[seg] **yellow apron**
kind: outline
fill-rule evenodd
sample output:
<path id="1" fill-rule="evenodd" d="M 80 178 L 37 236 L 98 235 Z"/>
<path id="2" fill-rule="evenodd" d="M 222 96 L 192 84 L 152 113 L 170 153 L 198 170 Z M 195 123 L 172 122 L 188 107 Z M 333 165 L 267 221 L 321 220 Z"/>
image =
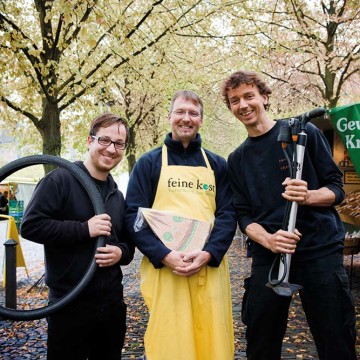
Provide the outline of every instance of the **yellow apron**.
<path id="1" fill-rule="evenodd" d="M 190 277 L 184 277 L 173 274 L 172 270 L 166 267 L 155 269 L 146 256 L 142 259 L 140 272 L 141 276 L 141 291 L 150 314 L 144 341 L 147 360 L 232 360 L 234 356 L 234 341 L 231 296 L 230 281 L 228 263 L 226 255 L 218 268 L 206 266 L 198 273 Z M 215 197 L 216 191 L 214 174 L 204 151 L 202 150 L 207 167 L 175 166 L 168 166 L 167 149 L 164 144 L 162 151 L 162 167 L 153 209 L 176 211 L 179 215 L 213 223 L 216 206 Z"/>

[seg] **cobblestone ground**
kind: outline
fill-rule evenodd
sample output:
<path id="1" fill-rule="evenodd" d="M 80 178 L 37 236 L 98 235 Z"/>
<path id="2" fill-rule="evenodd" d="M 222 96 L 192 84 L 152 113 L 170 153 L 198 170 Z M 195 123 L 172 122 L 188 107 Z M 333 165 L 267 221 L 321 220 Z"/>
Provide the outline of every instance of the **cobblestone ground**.
<path id="1" fill-rule="evenodd" d="M 0 360 L 46 359 L 46 320 L 41 320 L 21 322 L 5 321 L 0 321 Z M 128 331 L 123 356 L 123 360 L 139 359 L 144 350 L 143 343 L 143 337 L 148 317 L 147 311 L 141 296 L 139 288 L 140 279 L 139 274 L 139 266 L 141 254 L 137 252 L 134 260 L 131 265 L 124 267 L 124 284 L 126 301 L 128 305 Z M 235 360 L 245 360 L 245 348 L 244 327 L 240 320 L 241 300 L 243 292 L 242 284 L 250 269 L 250 262 L 239 240 L 235 240 L 228 253 L 230 265 L 235 335 Z M 317 359 L 315 347 L 300 304 L 299 297 L 295 296 L 292 302 L 289 317 L 288 330 L 284 340 L 282 356 L 282 360 Z M 356 255 L 354 259 L 353 284 L 353 294 L 357 309 L 358 325 L 358 333 L 360 329 L 360 256 Z M 39 272 L 36 277 L 20 282 L 19 288 L 28 288 L 39 279 Z M 345 256 L 345 262 L 349 270 L 350 256 Z M 39 297 L 39 288 L 34 288 L 34 296 Z M 360 360 L 360 344 L 358 340 L 358 352 Z"/>

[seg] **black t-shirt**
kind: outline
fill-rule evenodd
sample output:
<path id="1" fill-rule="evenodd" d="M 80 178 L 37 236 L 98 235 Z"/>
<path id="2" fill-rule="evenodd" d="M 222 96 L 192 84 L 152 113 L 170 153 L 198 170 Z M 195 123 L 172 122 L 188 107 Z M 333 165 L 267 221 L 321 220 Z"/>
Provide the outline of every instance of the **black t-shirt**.
<path id="1" fill-rule="evenodd" d="M 96 184 L 100 190 L 101 197 L 104 202 L 105 200 L 107 195 L 109 191 L 108 179 L 107 179 L 104 181 L 103 181 L 93 178 Z"/>

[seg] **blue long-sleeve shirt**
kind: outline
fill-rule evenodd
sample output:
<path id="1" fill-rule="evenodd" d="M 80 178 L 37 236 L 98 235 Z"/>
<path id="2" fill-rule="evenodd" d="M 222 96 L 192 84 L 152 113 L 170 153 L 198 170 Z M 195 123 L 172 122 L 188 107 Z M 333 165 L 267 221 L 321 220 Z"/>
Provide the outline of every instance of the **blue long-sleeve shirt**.
<path id="1" fill-rule="evenodd" d="M 161 261 L 171 250 L 164 245 L 154 234 L 150 228 L 148 227 L 136 233 L 133 227 L 139 207 L 151 208 L 155 199 L 162 163 L 161 153 L 163 147 L 158 147 L 140 157 L 130 175 L 126 197 L 126 212 L 125 221 L 128 232 L 132 237 L 136 245 L 143 254 L 147 256 L 156 269 L 163 266 Z M 235 211 L 232 205 L 232 194 L 227 175 L 227 165 L 225 159 L 205 149 L 205 151 L 213 171 L 214 171 L 216 184 L 216 203 L 215 222 L 209 239 L 203 250 L 207 251 L 212 255 L 212 259 L 209 263 L 210 266 L 219 266 L 220 262 L 227 251 L 232 241 L 236 227 L 236 220 Z M 165 139 L 165 144 L 168 150 L 168 165 L 195 166 L 206 166 L 204 158 L 201 151 L 201 136 L 198 134 L 195 140 L 190 143 L 187 149 L 182 146 L 181 142 L 175 141 L 171 138 L 171 134 L 168 134 Z"/>

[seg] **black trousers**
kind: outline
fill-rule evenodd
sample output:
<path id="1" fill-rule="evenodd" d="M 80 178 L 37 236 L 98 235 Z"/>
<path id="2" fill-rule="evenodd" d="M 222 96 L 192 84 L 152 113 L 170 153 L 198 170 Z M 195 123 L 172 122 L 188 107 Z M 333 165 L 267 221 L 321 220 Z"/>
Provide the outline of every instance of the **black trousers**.
<path id="1" fill-rule="evenodd" d="M 289 283 L 302 285 L 303 289 L 299 291 L 302 304 L 317 349 L 319 360 L 356 360 L 355 348 L 356 334 L 354 305 L 347 276 L 343 264 L 343 254 L 333 254 L 323 258 L 291 265 Z M 247 326 L 246 332 L 248 360 L 279 360 L 281 356 L 282 342 L 286 331 L 291 297 L 277 295 L 272 289 L 265 286 L 268 281 L 268 275 L 271 264 L 267 266 L 253 266 L 251 277 L 246 280 L 246 289 L 243 301 L 243 320 Z"/>
<path id="2" fill-rule="evenodd" d="M 48 317 L 47 360 L 54 360 L 120 360 L 126 332 L 126 306 L 123 301 L 106 307 L 100 308 L 87 307 L 80 304 L 69 305 L 63 310 Z"/>

